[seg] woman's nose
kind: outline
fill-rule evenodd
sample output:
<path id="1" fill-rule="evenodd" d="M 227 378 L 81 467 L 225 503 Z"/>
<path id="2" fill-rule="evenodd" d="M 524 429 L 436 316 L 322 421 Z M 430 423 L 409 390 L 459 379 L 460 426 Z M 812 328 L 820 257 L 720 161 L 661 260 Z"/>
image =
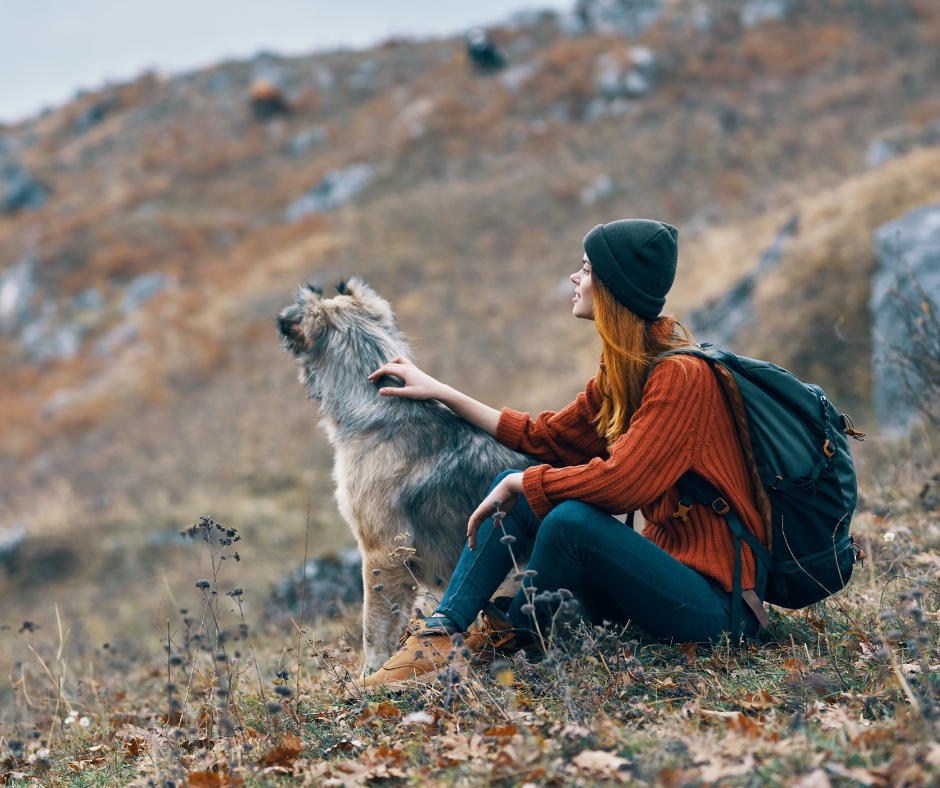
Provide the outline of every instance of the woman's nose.
<path id="1" fill-rule="evenodd" d="M 573 283 L 577 285 L 579 281 L 580 273 L 581 272 L 577 272 L 570 275 L 569 278 Z"/>

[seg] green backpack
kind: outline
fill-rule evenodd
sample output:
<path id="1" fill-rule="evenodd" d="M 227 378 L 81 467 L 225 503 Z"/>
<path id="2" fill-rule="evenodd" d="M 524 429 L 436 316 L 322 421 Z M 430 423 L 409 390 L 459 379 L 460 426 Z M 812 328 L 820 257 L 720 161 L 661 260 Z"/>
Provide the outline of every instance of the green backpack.
<path id="1" fill-rule="evenodd" d="M 677 516 L 682 518 L 695 501 L 712 507 L 725 520 L 735 537 L 736 556 L 732 602 L 731 631 L 736 638 L 741 630 L 743 601 L 751 608 L 762 626 L 770 624 L 762 601 L 793 610 L 815 604 L 845 587 L 863 553 L 848 531 L 857 500 L 856 476 L 847 437 L 862 440 L 865 434 L 855 430 L 850 416 L 838 414 L 820 387 L 803 383 L 786 370 L 767 362 L 746 358 L 702 344 L 661 354 L 650 369 L 647 378 L 658 363 L 673 355 L 691 355 L 708 361 L 729 402 L 750 473 L 758 511 L 763 519 L 769 543 L 763 546 L 712 484 L 689 470 L 678 481 L 681 498 Z M 746 542 L 756 557 L 757 581 L 754 589 L 741 591 L 741 541 Z"/>

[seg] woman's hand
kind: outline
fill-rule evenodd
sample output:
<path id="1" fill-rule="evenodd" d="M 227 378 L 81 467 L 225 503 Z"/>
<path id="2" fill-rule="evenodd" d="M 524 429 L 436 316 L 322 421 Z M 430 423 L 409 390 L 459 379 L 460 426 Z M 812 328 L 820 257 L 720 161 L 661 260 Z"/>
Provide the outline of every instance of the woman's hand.
<path id="1" fill-rule="evenodd" d="M 393 359 L 367 377 L 370 381 L 377 382 L 382 376 L 392 376 L 404 380 L 404 387 L 384 387 L 379 389 L 379 395 L 403 397 L 417 400 L 438 399 L 447 391 L 446 386 L 421 370 L 406 358 L 400 356 Z"/>
<path id="2" fill-rule="evenodd" d="M 470 518 L 467 529 L 468 543 L 471 551 L 475 550 L 477 545 L 477 534 L 480 527 L 486 519 L 494 514 L 498 505 L 500 511 L 508 514 L 514 509 L 523 490 L 522 482 L 524 473 L 518 472 L 506 476 L 489 494 L 479 506 Z"/>

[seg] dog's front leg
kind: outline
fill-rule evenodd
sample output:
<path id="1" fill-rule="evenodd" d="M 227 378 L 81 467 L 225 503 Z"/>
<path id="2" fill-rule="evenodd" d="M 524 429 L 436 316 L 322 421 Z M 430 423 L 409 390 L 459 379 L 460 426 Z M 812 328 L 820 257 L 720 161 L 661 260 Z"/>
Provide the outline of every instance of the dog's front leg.
<path id="1" fill-rule="evenodd" d="M 415 595 L 414 582 L 400 563 L 393 563 L 385 552 L 373 554 L 366 553 L 363 562 L 363 577 L 364 591 L 363 624 L 364 675 L 374 672 L 396 651 L 398 641 L 404 632 Z"/>

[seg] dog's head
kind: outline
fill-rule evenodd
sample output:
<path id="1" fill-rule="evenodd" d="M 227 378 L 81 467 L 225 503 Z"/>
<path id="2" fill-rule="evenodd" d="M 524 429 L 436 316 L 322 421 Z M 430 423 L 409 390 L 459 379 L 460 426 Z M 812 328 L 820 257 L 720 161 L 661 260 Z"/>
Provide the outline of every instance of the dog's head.
<path id="1" fill-rule="evenodd" d="M 321 289 L 311 284 L 302 285 L 297 289 L 294 303 L 282 309 L 277 318 L 280 341 L 286 352 L 295 357 L 301 369 L 300 377 L 311 398 L 321 397 L 320 376 L 329 360 L 341 355 L 343 363 L 354 361 L 371 371 L 386 361 L 395 350 L 390 344 L 399 341 L 397 327 L 391 305 L 356 276 L 336 286 L 337 296 L 325 299 Z"/>

